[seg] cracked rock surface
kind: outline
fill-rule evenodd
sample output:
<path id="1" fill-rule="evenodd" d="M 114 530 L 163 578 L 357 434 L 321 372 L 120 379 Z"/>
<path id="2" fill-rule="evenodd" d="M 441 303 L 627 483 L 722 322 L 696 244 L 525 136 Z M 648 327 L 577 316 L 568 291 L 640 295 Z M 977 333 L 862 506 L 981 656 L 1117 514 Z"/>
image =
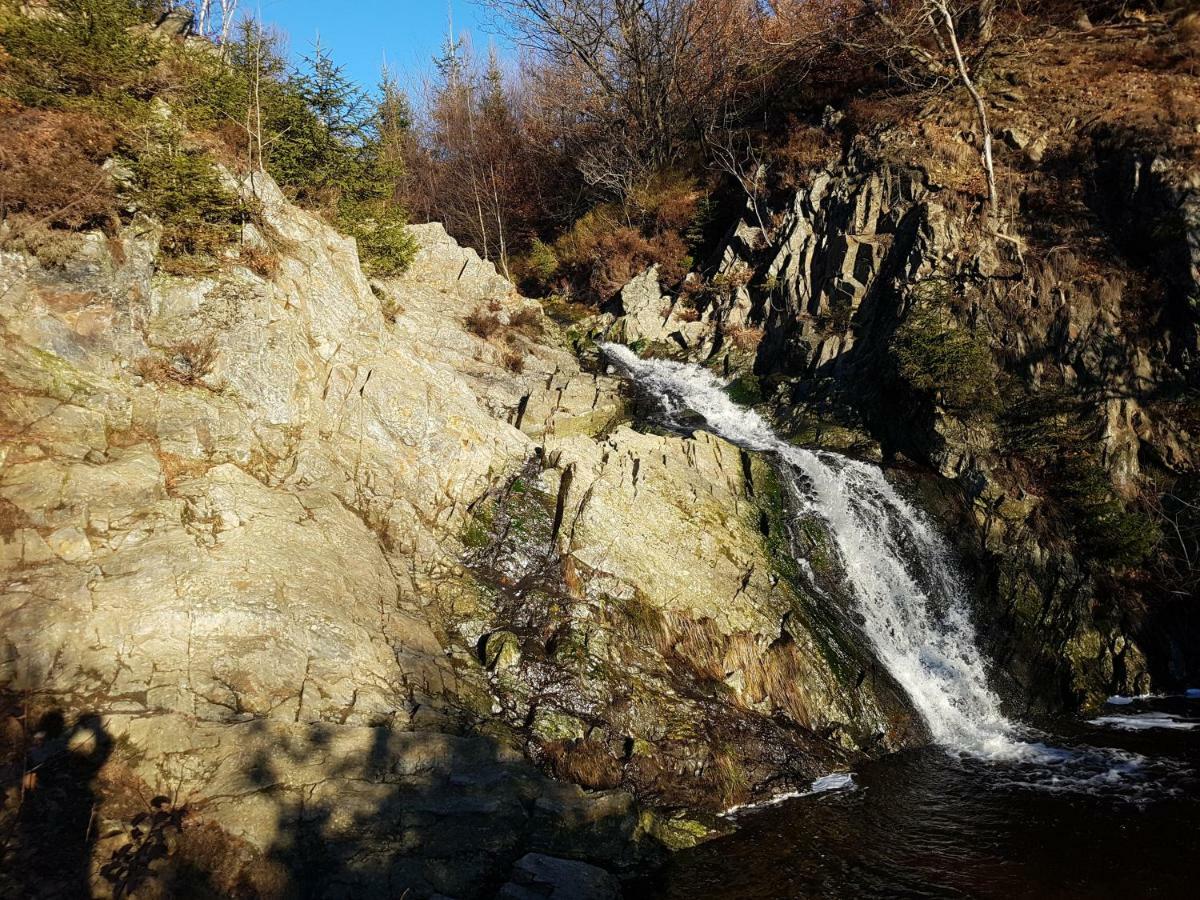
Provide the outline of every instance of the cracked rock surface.
<path id="1" fill-rule="evenodd" d="M 630 429 L 619 382 L 581 369 L 538 308 L 436 225 L 413 226 L 421 250 L 404 278 L 368 283 L 352 243 L 260 181 L 257 190 L 281 245 L 279 272 L 269 281 L 233 264 L 213 276 L 173 277 L 156 272 L 157 228 L 141 221 L 116 239 L 88 234 L 64 268 L 49 270 L 21 253 L 0 256 L 0 673 L 6 696 L 63 714 L 60 759 L 79 761 L 78 746 L 96 753 L 94 876 L 109 854 L 130 840 L 126 823 L 157 793 L 189 812 L 158 882 L 167 892 L 195 884 L 220 895 L 240 885 L 252 896 L 318 895 L 475 897 L 542 890 L 540 880 L 581 877 L 609 897 L 605 874 L 554 862 L 562 856 L 619 870 L 669 844 L 680 829 L 640 810 L 655 792 L 652 776 L 595 784 L 584 769 L 552 765 L 545 752 L 608 747 L 605 766 L 658 765 L 695 786 L 711 785 L 717 763 L 731 770 L 780 708 L 813 757 L 797 771 L 844 758 L 846 741 L 816 734 L 840 721 L 863 731 L 889 727 L 874 698 L 843 702 L 845 690 L 776 587 L 739 451 L 712 436 L 659 436 Z M 513 585 L 482 579 L 472 546 L 504 547 L 503 538 L 479 528 L 479 512 L 530 470 L 549 507 L 537 559 L 576 607 L 539 607 L 539 629 L 588 619 L 602 604 L 636 601 L 662 614 L 677 634 L 658 640 L 629 627 L 581 651 L 591 664 L 551 664 L 571 687 L 538 711 L 513 702 L 542 690 L 545 644 L 530 649 L 531 623 L 501 596 Z M 577 715 L 581 703 L 614 704 L 626 650 L 652 673 L 636 683 L 652 698 L 631 713 Z M 714 757 L 703 733 L 663 719 L 672 708 L 677 716 L 727 714 L 752 737 Z M 749 769 L 759 790 L 796 760 L 764 752 Z M 480 306 L 498 318 L 502 336 L 484 340 L 463 323 Z M 791 668 L 756 667 L 755 657 L 783 644 L 798 645 Z M 478 642 L 500 630 L 510 634 L 491 672 Z"/>

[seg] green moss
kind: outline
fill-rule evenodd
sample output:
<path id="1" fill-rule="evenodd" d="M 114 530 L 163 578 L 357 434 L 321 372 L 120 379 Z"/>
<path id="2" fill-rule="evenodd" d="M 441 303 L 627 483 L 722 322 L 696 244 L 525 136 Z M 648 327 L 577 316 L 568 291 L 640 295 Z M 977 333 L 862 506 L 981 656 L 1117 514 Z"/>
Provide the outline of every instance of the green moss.
<path id="1" fill-rule="evenodd" d="M 846 631 L 844 623 L 839 620 L 838 611 L 827 599 L 814 596 L 806 575 L 801 571 L 792 542 L 791 517 L 787 492 L 774 469 L 761 459 L 755 458 L 752 467 L 756 501 L 761 517 L 761 530 L 767 555 L 799 623 L 812 638 L 836 677 L 844 684 L 851 684 L 862 668 L 858 661 L 862 651 Z M 803 552 L 814 574 L 836 580 L 837 574 L 828 536 L 819 520 L 807 517 L 795 523 L 801 537 L 809 545 Z"/>
<path id="2" fill-rule="evenodd" d="M 728 384 L 725 389 L 731 400 L 741 405 L 752 406 L 760 403 L 764 400 L 762 386 L 758 377 L 752 373 L 747 372 L 740 375 Z"/>
<path id="3" fill-rule="evenodd" d="M 465 527 L 461 537 L 463 544 L 470 549 L 483 549 L 490 545 L 493 539 L 493 531 L 495 515 L 495 503 L 489 499 L 481 503 Z"/>

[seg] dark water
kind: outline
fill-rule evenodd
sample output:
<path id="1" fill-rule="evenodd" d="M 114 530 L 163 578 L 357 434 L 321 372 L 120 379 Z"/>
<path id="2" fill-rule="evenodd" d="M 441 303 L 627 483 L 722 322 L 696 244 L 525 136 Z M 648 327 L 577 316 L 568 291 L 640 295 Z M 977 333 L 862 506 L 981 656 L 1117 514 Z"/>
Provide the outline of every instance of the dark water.
<path id="1" fill-rule="evenodd" d="M 1200 898 L 1200 698 L 1170 698 L 1107 707 L 1102 714 L 1124 716 L 1123 725 L 1147 725 L 1151 714 L 1172 728 L 1125 730 L 1079 722 L 1060 723 L 1050 743 L 1071 750 L 1072 758 L 1050 765 L 1018 765 L 957 759 L 934 747 L 900 754 L 866 765 L 854 773 L 855 787 L 803 797 L 738 815 L 738 832 L 676 855 L 655 879 L 628 892 L 633 897 L 748 900 L 755 898 L 955 898 Z"/>

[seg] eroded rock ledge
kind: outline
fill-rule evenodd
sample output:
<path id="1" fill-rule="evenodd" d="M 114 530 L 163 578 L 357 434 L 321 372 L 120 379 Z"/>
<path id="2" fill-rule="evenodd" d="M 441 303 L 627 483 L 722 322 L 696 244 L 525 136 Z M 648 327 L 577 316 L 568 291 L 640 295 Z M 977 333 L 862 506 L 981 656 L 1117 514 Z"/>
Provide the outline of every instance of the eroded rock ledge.
<path id="1" fill-rule="evenodd" d="M 156 272 L 157 229 L 141 221 L 116 240 L 89 234 L 62 269 L 48 270 L 26 255 L 4 254 L 0 271 L 3 467 L 0 483 L 0 676 L 11 711 L 46 717 L 37 748 L 43 779 L 25 802 L 90 811 L 80 846 L 49 848 L 24 831 L 7 871 L 51 885 L 77 877 L 110 891 L 122 849 L 145 844 L 130 824 L 150 807 L 182 813 L 152 884 L 243 895 L 484 896 L 578 870 L 527 853 L 591 861 L 615 872 L 704 833 L 702 824 L 647 810 L 664 806 L 716 810 L 908 739 L 907 713 L 889 686 L 864 677 L 862 661 L 808 624 L 818 601 L 800 596 L 772 554 L 769 468 L 716 438 L 651 435 L 629 428 L 620 384 L 581 370 L 552 323 L 485 264 L 432 225 L 413 228 L 423 248 L 405 278 L 368 284 L 351 243 L 259 182 L 266 217 L 285 247 L 271 281 L 233 265 L 214 277 L 175 278 Z M 8 789 L 33 751 L 12 739 Z M 495 319 L 496 333 L 484 339 L 465 323 L 474 311 Z M 58 862 L 68 850 L 87 871 L 65 873 Z"/>

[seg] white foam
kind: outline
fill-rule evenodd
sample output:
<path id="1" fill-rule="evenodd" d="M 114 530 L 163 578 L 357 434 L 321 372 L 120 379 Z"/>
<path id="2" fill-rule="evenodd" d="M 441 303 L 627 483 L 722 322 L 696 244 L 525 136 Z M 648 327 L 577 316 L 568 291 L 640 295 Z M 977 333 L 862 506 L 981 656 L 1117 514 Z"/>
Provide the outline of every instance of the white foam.
<path id="1" fill-rule="evenodd" d="M 1182 693 L 1146 693 L 1132 696 L 1120 695 L 1109 696 L 1105 701 L 1107 705 L 1124 706 L 1135 702 L 1177 698 L 1200 699 L 1200 689 L 1194 688 L 1188 688 Z"/>
<path id="2" fill-rule="evenodd" d="M 1181 730 L 1193 730 L 1200 725 L 1200 721 L 1189 719 L 1171 713 L 1150 712 L 1145 713 L 1122 715 L 1108 715 L 1090 719 L 1088 724 L 1128 731 L 1138 731 L 1154 729 Z"/>
<path id="3" fill-rule="evenodd" d="M 740 804 L 729 808 L 722 813 L 723 816 L 732 816 L 740 813 L 774 806 L 789 800 L 801 798 L 838 790 L 854 790 L 857 786 L 854 781 L 853 773 L 832 773 L 816 778 L 809 789 L 784 792 L 773 796 L 766 800 L 755 803 Z"/>

